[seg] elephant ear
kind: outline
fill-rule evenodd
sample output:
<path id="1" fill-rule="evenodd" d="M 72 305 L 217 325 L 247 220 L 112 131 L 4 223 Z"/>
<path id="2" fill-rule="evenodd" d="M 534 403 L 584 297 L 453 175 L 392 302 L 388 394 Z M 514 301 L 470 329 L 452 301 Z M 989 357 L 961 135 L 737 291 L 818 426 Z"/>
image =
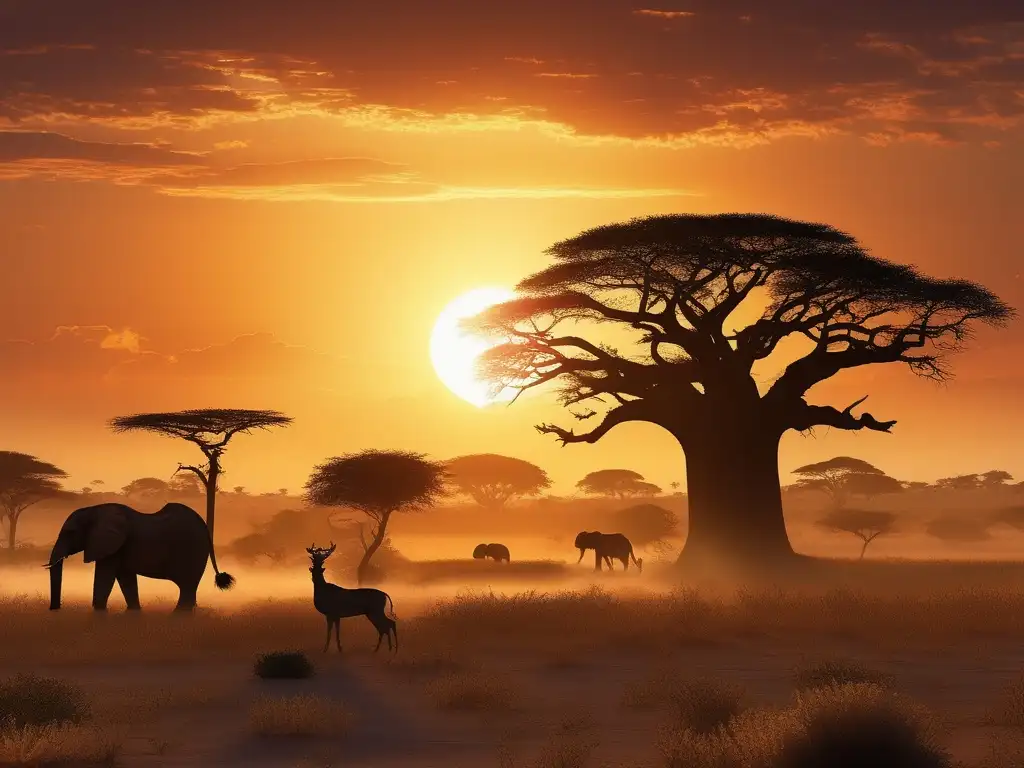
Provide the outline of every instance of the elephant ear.
<path id="1" fill-rule="evenodd" d="M 97 510 L 96 518 L 87 535 L 84 556 L 85 563 L 93 562 L 113 555 L 124 545 L 128 534 L 128 520 L 123 511 L 115 507 L 109 506 Z"/>

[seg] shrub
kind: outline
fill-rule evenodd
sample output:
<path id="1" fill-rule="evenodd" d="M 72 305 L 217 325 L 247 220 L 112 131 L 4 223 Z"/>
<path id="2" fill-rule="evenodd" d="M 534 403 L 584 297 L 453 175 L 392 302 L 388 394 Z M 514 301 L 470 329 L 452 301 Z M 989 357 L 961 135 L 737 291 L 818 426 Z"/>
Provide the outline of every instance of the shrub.
<path id="1" fill-rule="evenodd" d="M 17 726 L 9 719 L 7 725 L 0 727 L 0 765 L 13 767 L 20 766 L 36 768 L 40 766 L 101 765 L 113 765 L 120 752 L 120 741 L 116 737 L 69 722 L 58 724 Z"/>
<path id="2" fill-rule="evenodd" d="M 454 672 L 431 682 L 428 693 L 441 708 L 460 710 L 507 710 L 513 708 L 516 697 L 514 692 L 505 681 L 486 674 L 475 672 Z"/>
<path id="3" fill-rule="evenodd" d="M 705 678 L 698 678 L 679 682 L 669 692 L 669 700 L 673 717 L 679 725 L 699 733 L 710 733 L 727 724 L 742 711 L 744 692 L 738 687 Z"/>
<path id="4" fill-rule="evenodd" d="M 79 688 L 62 680 L 30 674 L 19 674 L 0 682 L 0 723 L 8 723 L 15 727 L 30 726 L 41 726 L 65 723 L 79 723 L 88 717 L 89 711 L 86 697 Z"/>
<path id="5" fill-rule="evenodd" d="M 891 676 L 871 669 L 854 660 L 842 659 L 832 659 L 818 662 L 797 669 L 794 675 L 795 683 L 798 690 L 804 690 L 848 684 L 867 683 L 886 687 L 892 683 Z"/>
<path id="6" fill-rule="evenodd" d="M 268 736 L 322 736 L 343 735 L 348 731 L 354 719 L 350 709 L 335 701 L 316 695 L 297 695 L 280 697 L 263 696 L 256 699 L 250 709 L 250 724 L 258 734 Z"/>
<path id="7" fill-rule="evenodd" d="M 303 679 L 311 677 L 314 673 L 314 667 L 302 651 L 275 651 L 263 654 L 257 658 L 254 667 L 254 674 L 258 677 L 264 679 Z"/>

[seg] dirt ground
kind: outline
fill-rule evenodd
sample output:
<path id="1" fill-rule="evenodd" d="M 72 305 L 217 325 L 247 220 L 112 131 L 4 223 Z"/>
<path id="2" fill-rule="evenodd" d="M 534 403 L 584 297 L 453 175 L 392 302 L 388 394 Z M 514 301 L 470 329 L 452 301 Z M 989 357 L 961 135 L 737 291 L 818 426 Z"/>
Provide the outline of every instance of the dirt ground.
<path id="1" fill-rule="evenodd" d="M 284 599 L 262 600 L 241 585 L 230 603 L 205 583 L 195 616 L 172 615 L 162 585 L 142 580 L 143 614 L 127 614 L 116 596 L 107 615 L 94 615 L 84 606 L 88 571 L 65 574 L 70 604 L 59 613 L 50 613 L 40 590 L 0 599 L 0 678 L 26 671 L 78 684 L 90 700 L 91 717 L 84 726 L 118 744 L 116 762 L 124 766 L 245 766 L 388 768 L 392 766 L 671 768 L 660 745 L 674 718 L 659 691 L 674 679 L 704 678 L 741 689 L 746 707 L 786 707 L 797 694 L 796 674 L 817 662 L 834 659 L 884 678 L 886 688 L 925 706 L 938 726 L 939 740 L 962 765 L 1000 768 L 1021 765 L 1004 750 L 1024 744 L 1024 587 L 1024 567 L 1001 565 L 1000 576 L 947 564 L 926 574 L 911 565 L 864 573 L 865 588 L 852 585 L 714 593 L 667 582 L 657 574 L 581 575 L 570 581 L 530 585 L 437 587 L 437 595 L 409 585 L 388 585 L 399 616 L 399 653 L 371 653 L 377 635 L 363 618 L 343 621 L 343 653 L 322 651 L 326 625 L 301 592 L 301 578 L 280 586 Z M 260 680 L 252 672 L 258 654 L 277 650 L 303 650 L 316 667 L 315 676 L 304 680 Z M 291 712 L 277 734 L 262 734 L 254 711 L 268 702 L 283 708 L 334 704 L 346 717 Z M 15 759 L 8 739 L 3 765 L 35 764 Z"/>

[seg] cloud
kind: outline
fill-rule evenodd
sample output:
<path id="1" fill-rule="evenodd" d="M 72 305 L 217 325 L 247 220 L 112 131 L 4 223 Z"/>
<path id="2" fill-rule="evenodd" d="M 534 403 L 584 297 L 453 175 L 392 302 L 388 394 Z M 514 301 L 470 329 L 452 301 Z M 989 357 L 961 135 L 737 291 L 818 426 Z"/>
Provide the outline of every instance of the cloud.
<path id="1" fill-rule="evenodd" d="M 678 8 L 636 8 L 618 0 L 521 0 L 515 3 L 479 3 L 473 0 L 349 4 L 294 0 L 285 7 L 270 0 L 182 0 L 173 4 L 114 0 L 70 5 L 54 0 L 9 5 L 0 22 L 0 119 L 16 125 L 99 123 L 123 128 L 204 127 L 216 121 L 281 118 L 304 114 L 336 115 L 350 124 L 418 124 L 425 130 L 502 129 L 523 122 L 545 125 L 564 138 L 639 141 L 683 146 L 705 143 L 746 146 L 788 136 L 854 135 L 879 143 L 898 141 L 993 142 L 1024 123 L 1024 13 L 1016 0 L 989 0 L 937 4 L 929 0 L 865 0 L 841 5 L 794 0 L 693 0 Z"/>
<path id="2" fill-rule="evenodd" d="M 302 346 L 285 344 L 270 333 L 254 333 L 239 336 L 225 343 L 170 353 L 153 350 L 138 331 L 128 328 L 117 329 L 104 325 L 80 326 L 59 326 L 51 337 L 40 341 L 12 340 L 0 342 L 0 369 L 4 370 L 3 385 L 8 386 L 41 381 L 65 384 L 70 389 L 92 385 L 175 379 L 224 379 L 305 382 L 313 386 L 335 386 L 345 372 L 342 358 Z"/>

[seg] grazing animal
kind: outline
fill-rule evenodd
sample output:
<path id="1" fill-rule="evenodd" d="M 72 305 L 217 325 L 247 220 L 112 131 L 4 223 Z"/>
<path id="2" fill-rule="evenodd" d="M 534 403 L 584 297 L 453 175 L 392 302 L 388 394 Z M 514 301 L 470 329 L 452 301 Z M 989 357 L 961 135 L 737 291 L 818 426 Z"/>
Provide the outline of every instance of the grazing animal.
<path id="1" fill-rule="evenodd" d="M 324 577 L 324 562 L 337 548 L 333 541 L 327 549 L 312 546 L 306 550 L 311 559 L 311 571 L 314 590 L 314 608 L 324 615 L 327 623 L 327 635 L 323 651 L 327 653 L 333 627 L 338 651 L 342 651 L 340 640 L 340 618 L 365 615 L 378 632 L 378 640 L 374 653 L 379 650 L 382 640 L 387 637 L 389 651 L 392 650 L 392 634 L 394 638 L 394 653 L 398 651 L 397 626 L 393 605 L 389 595 L 381 590 L 370 588 L 347 589 L 326 581 Z M 387 603 L 391 603 L 391 615 L 386 612 Z"/>
<path id="2" fill-rule="evenodd" d="M 505 545 L 498 543 L 492 543 L 488 544 L 481 544 L 477 545 L 473 552 L 473 559 L 485 559 L 489 557 L 498 562 L 504 561 L 510 563 L 510 554 L 509 550 Z"/>
<path id="3" fill-rule="evenodd" d="M 143 513 L 120 503 L 104 503 L 80 508 L 70 513 L 61 527 L 46 567 L 50 572 L 50 610 L 59 610 L 61 606 L 63 560 L 82 551 L 86 563 L 95 563 L 92 603 L 93 610 L 104 612 L 115 582 L 119 585 L 128 610 L 140 610 L 138 576 L 170 581 L 179 588 L 179 597 L 175 611 L 191 611 L 195 608 L 198 588 L 209 560 L 214 568 L 216 586 L 224 591 L 234 585 L 234 578 L 218 569 L 208 525 L 194 509 L 179 503 L 167 503 L 156 513 Z"/>
<path id="4" fill-rule="evenodd" d="M 628 570 L 630 557 L 641 573 L 643 560 L 635 558 L 631 542 L 626 536 L 620 533 L 607 534 L 599 532 L 588 532 L 584 531 L 577 535 L 574 546 L 580 550 L 580 556 L 578 563 L 582 561 L 587 549 L 595 549 L 595 571 L 601 571 L 601 561 L 604 560 L 611 571 L 612 567 L 612 559 L 618 559 L 623 562 L 624 570 Z"/>

